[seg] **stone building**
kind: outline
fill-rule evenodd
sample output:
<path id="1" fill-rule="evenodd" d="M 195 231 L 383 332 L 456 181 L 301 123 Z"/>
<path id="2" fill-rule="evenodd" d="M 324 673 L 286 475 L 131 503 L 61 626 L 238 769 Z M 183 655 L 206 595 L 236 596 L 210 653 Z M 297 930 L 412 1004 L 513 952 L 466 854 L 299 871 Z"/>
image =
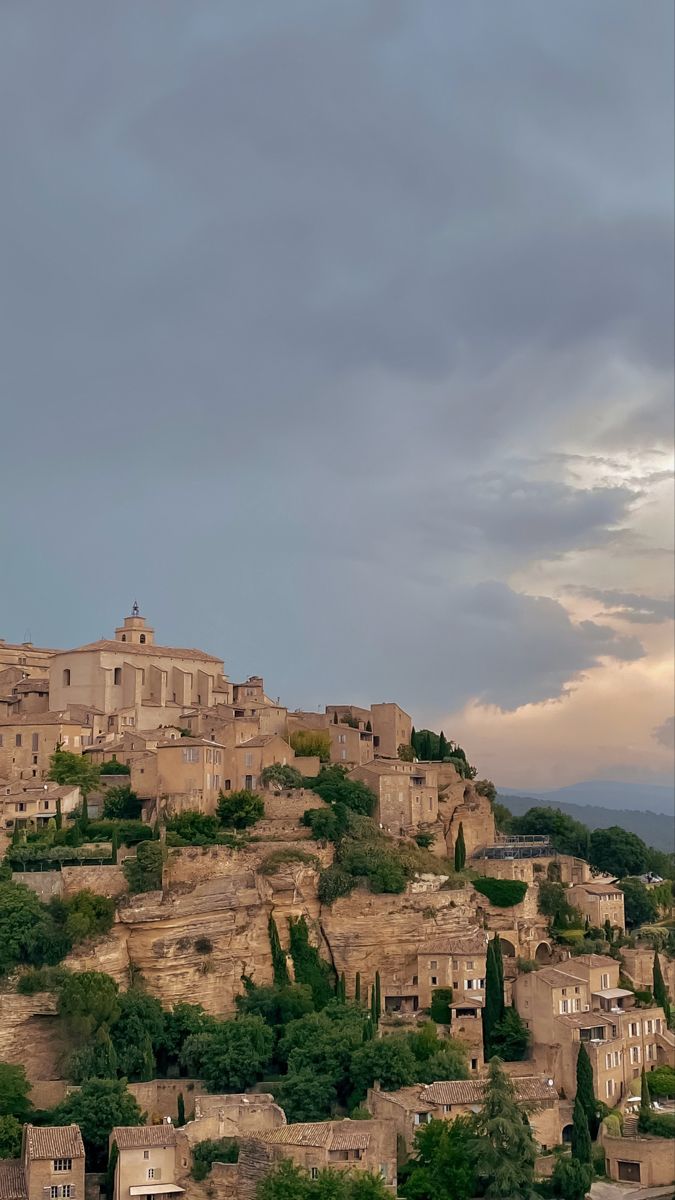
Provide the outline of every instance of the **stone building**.
<path id="1" fill-rule="evenodd" d="M 77 713 L 67 708 L 61 711 L 19 713 L 15 716 L 0 718 L 0 776 L 12 779 L 45 779 L 49 770 L 50 760 L 58 745 L 64 749 L 78 754 L 93 741 L 95 728 L 93 715 L 82 712 Z"/>
<path id="2" fill-rule="evenodd" d="M 65 817 L 76 812 L 81 804 L 81 795 L 79 787 L 70 785 L 59 785 L 53 782 L 23 781 L 7 782 L 0 786 L 0 852 L 11 838 L 17 826 L 37 830 L 47 825 L 50 820 L 55 820 L 58 812 Z"/>
<path id="3" fill-rule="evenodd" d="M 118 1155 L 114 1173 L 113 1200 L 131 1200 L 135 1197 L 170 1198 L 184 1193 L 185 1189 L 176 1182 L 177 1169 L 176 1154 L 176 1130 L 168 1120 L 159 1125 L 114 1127 L 110 1135 L 109 1146 L 111 1154 L 115 1145 Z"/>
<path id="4" fill-rule="evenodd" d="M 532 1033 L 534 1062 L 543 1070 L 550 1071 L 569 1099 L 574 1098 L 576 1087 L 576 1060 L 579 1044 L 584 1042 L 593 1070 L 596 1096 L 611 1107 L 616 1106 L 631 1090 L 643 1067 L 647 1070 L 664 1063 L 675 1066 L 675 1037 L 668 1031 L 663 1010 L 655 1005 L 636 1007 L 634 993 L 619 986 L 619 963 L 608 956 L 580 955 L 556 966 L 518 975 L 513 989 L 516 1008 Z"/>
<path id="5" fill-rule="evenodd" d="M 423 825 L 434 825 L 438 818 L 438 772 L 435 764 L 424 764 L 403 761 L 397 758 L 378 758 L 352 769 L 349 777 L 364 782 L 375 794 L 378 802 L 373 816 L 386 831 L 395 835 L 413 831 Z"/>
<path id="6" fill-rule="evenodd" d="M 603 1122 L 599 1136 L 605 1155 L 607 1173 L 610 1179 L 622 1183 L 660 1189 L 672 1185 L 675 1178 L 675 1156 L 672 1139 L 641 1135 L 637 1131 L 634 1121 L 630 1126 L 626 1120 L 623 1135 L 609 1134 Z"/>
<path id="7" fill-rule="evenodd" d="M 78 1125 L 42 1127 L 26 1124 L 23 1128 L 21 1159 L 0 1159 L 0 1200 L 85 1200 L 85 1154 L 80 1130 Z"/>
<path id="8" fill-rule="evenodd" d="M 18 677 L 10 680 L 9 676 L 15 672 L 11 669 L 4 673 L 5 678 L 0 680 L 0 717 L 8 718 L 20 714 L 49 711 L 49 682 L 47 677 L 33 677 L 25 678 L 22 671 L 17 669 L 16 673 Z"/>
<path id="9" fill-rule="evenodd" d="M 393 1121 L 376 1119 L 360 1121 L 345 1120 L 285 1125 L 261 1131 L 241 1142 L 238 1167 L 239 1195 L 242 1200 L 254 1195 L 256 1185 L 281 1159 L 289 1159 L 308 1171 L 312 1178 L 316 1178 L 322 1168 L 361 1170 L 380 1175 L 389 1189 L 395 1194 L 397 1177 L 396 1132 Z"/>
<path id="10" fill-rule="evenodd" d="M 0 677 L 8 668 L 19 668 L 25 678 L 35 675 L 45 676 L 48 671 L 51 658 L 59 651 L 34 646 L 29 640 L 19 644 L 7 642 L 4 638 L 0 638 Z"/>
<path id="11" fill-rule="evenodd" d="M 485 1078 L 464 1080 L 441 1081 L 428 1085 L 415 1085 L 388 1092 L 381 1090 L 378 1085 L 368 1090 L 366 1105 L 374 1116 L 394 1123 L 397 1135 L 403 1138 L 408 1152 L 412 1151 L 416 1129 L 434 1119 L 453 1121 L 457 1116 L 467 1116 L 478 1112 L 482 1106 L 486 1084 Z M 563 1140 L 558 1093 L 552 1079 L 541 1075 L 514 1077 L 513 1082 L 516 1101 L 527 1115 L 535 1138 L 542 1150 L 557 1145 Z"/>
<path id="12" fill-rule="evenodd" d="M 574 884 L 568 889 L 566 897 L 571 905 L 579 909 L 584 917 L 588 919 L 591 926 L 602 928 L 607 920 L 614 929 L 625 930 L 624 895 L 613 878 L 606 880 L 590 880 Z"/>
<path id="13" fill-rule="evenodd" d="M 134 610 L 115 631 L 115 639 L 104 639 L 52 655 L 49 661 L 49 677 L 50 709 L 64 709 L 73 703 L 95 707 L 107 715 L 127 710 L 130 724 L 138 728 L 154 728 L 161 724 L 173 723 L 185 707 L 213 705 L 219 697 L 227 702 L 231 697 L 231 686 L 225 675 L 223 660 L 201 650 L 163 646 L 155 643 L 154 632 L 134 605 Z"/>

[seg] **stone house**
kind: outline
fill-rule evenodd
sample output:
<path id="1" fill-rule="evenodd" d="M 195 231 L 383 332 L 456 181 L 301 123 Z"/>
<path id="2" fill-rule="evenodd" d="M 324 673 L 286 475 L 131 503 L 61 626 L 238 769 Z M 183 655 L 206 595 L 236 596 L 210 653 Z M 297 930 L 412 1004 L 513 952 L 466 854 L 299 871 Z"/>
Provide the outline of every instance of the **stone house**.
<path id="1" fill-rule="evenodd" d="M 16 826 L 25 826 L 39 828 L 48 824 L 49 820 L 55 819 L 59 810 L 64 817 L 77 811 L 81 803 L 81 795 L 79 787 L 68 785 L 59 785 L 51 781 L 43 782 L 27 780 L 8 782 L 0 786 L 0 848 L 4 837 L 5 842 L 11 839 Z"/>
<path id="2" fill-rule="evenodd" d="M 391 702 L 373 704 L 370 708 L 352 705 L 326 705 L 326 713 L 330 723 L 335 723 L 335 716 L 338 724 L 352 724 L 357 729 L 366 732 L 369 724 L 373 735 L 372 750 L 375 756 L 397 758 L 399 745 L 409 745 L 412 728 L 411 718 L 398 704 Z M 304 714 L 312 718 L 316 714 Z"/>
<path id="3" fill-rule="evenodd" d="M 92 717 L 66 709 L 62 711 L 32 712 L 20 713 L 10 717 L 0 718 L 0 776 L 12 779 L 45 779 L 49 769 L 50 759 L 59 744 L 63 749 L 79 754 L 93 739 Z"/>
<path id="4" fill-rule="evenodd" d="M 21 1159 L 0 1159 L 0 1200 L 85 1200 L 85 1153 L 80 1130 L 78 1125 L 42 1127 L 27 1124 L 23 1126 Z"/>
<path id="5" fill-rule="evenodd" d="M 116 1145 L 118 1156 L 115 1166 L 113 1200 L 131 1200 L 135 1197 L 167 1199 L 184 1193 L 185 1189 L 176 1182 L 177 1167 L 176 1154 L 176 1130 L 171 1122 L 166 1121 L 159 1125 L 115 1127 L 110 1134 L 109 1143 L 110 1153 Z"/>
<path id="6" fill-rule="evenodd" d="M 578 908 L 584 917 L 588 919 L 591 926 L 602 928 L 608 919 L 613 928 L 625 931 L 624 895 L 613 879 L 591 880 L 573 884 L 567 891 L 566 897 L 570 904 Z"/>
<path id="7" fill-rule="evenodd" d="M 350 773 L 348 777 L 362 781 L 376 794 L 377 802 L 374 817 L 387 832 L 398 835 L 415 830 L 421 826 L 434 824 L 438 818 L 438 776 L 436 765 L 405 762 L 397 758 L 376 758 L 355 768 Z"/>
<path id="8" fill-rule="evenodd" d="M 596 1097 L 610 1106 L 615 1106 L 630 1092 L 633 1081 L 639 1077 L 643 1066 L 648 1070 L 663 1063 L 675 1064 L 675 1037 L 667 1030 L 664 1012 L 659 1006 L 636 1007 L 633 993 L 619 986 L 619 963 L 608 956 L 582 955 L 556 966 L 518 975 L 514 987 L 514 998 L 518 1011 L 532 1033 L 534 1061 L 544 1070 L 550 1071 L 569 1099 L 574 1098 L 576 1086 L 576 1060 L 579 1044 L 584 1042 L 593 1070 Z"/>
<path id="9" fill-rule="evenodd" d="M 18 644 L 7 642 L 4 638 L 0 638 L 0 674 L 9 668 L 20 668 L 25 677 L 35 675 L 46 676 L 51 659 L 58 651 L 53 649 L 43 648 L 34 646 L 32 642 L 28 641 Z"/>
<path id="10" fill-rule="evenodd" d="M 227 787 L 229 780 L 225 779 L 225 749 L 221 744 L 201 738 L 182 737 L 159 742 L 156 747 L 157 777 L 156 788 L 162 807 L 171 813 L 192 809 L 211 814 L 215 812 L 220 789 Z"/>
<path id="11" fill-rule="evenodd" d="M 241 1142 L 238 1167 L 239 1193 L 243 1200 L 254 1194 L 256 1183 L 282 1159 L 289 1159 L 308 1171 L 312 1178 L 316 1178 L 322 1169 L 362 1170 L 380 1175 L 389 1189 L 395 1194 L 397 1177 L 397 1159 L 396 1130 L 392 1121 L 378 1119 L 359 1121 L 345 1120 L 283 1125 L 273 1129 L 262 1130 Z"/>
<path id="12" fill-rule="evenodd" d="M 195 1097 L 194 1108 L 194 1118 L 180 1129 L 179 1138 L 185 1137 L 191 1147 L 206 1139 L 238 1138 L 258 1132 L 286 1125 L 286 1117 L 283 1109 L 276 1104 L 272 1095 L 265 1093 L 244 1094 L 205 1094 Z"/>
<path id="13" fill-rule="evenodd" d="M 434 1119 L 453 1121 L 457 1116 L 467 1116 L 478 1112 L 482 1106 L 486 1084 L 485 1078 L 464 1080 L 442 1081 L 427 1085 L 415 1085 L 388 1092 L 381 1090 L 378 1085 L 368 1090 L 366 1105 L 374 1116 L 394 1123 L 397 1135 L 403 1138 L 408 1152 L 412 1151 L 416 1129 Z M 539 1075 L 515 1077 L 513 1083 L 517 1103 L 526 1112 L 535 1138 L 542 1150 L 560 1144 L 562 1137 L 559 1096 L 552 1079 Z"/>
<path id="14" fill-rule="evenodd" d="M 603 1124 L 600 1131 L 599 1138 L 605 1152 L 607 1173 L 609 1178 L 618 1182 L 652 1188 L 669 1187 L 675 1179 L 675 1157 L 672 1140 L 658 1137 L 638 1135 L 636 1130 L 629 1136 L 615 1136 L 609 1133 Z"/>
<path id="15" fill-rule="evenodd" d="M 3 672 L 6 678 L 0 680 L 0 717 L 11 717 L 18 714 L 49 711 L 49 682 L 47 677 L 31 677 L 25 678 L 22 669 L 16 669 L 17 678 L 10 681 L 10 677 L 14 672 L 10 668 L 7 672 Z"/>

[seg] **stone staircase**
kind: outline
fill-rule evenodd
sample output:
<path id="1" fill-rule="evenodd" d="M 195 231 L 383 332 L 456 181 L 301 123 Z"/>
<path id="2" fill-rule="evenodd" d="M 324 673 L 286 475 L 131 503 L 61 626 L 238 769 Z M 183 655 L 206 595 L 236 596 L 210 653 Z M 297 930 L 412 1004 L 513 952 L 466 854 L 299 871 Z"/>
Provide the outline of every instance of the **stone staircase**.
<path id="1" fill-rule="evenodd" d="M 623 1137 L 638 1137 L 638 1120 L 637 1116 L 624 1116 L 623 1127 Z"/>

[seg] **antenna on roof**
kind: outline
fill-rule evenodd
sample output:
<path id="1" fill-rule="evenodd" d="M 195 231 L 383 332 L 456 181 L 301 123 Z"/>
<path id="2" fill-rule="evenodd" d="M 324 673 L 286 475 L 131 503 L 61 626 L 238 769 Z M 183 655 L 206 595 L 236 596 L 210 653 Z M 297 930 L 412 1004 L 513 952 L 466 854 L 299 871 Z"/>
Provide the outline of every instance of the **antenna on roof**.
<path id="1" fill-rule="evenodd" d="M 132 607 L 132 616 L 136 617 L 139 616 L 140 612 L 139 606 L 137 600 L 134 600 Z"/>

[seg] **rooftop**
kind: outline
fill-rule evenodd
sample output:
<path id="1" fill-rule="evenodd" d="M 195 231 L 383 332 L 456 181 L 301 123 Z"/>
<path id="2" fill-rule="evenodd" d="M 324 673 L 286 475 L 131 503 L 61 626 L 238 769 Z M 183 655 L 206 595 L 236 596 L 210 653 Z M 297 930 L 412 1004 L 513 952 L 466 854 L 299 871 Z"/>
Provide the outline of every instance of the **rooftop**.
<path id="1" fill-rule="evenodd" d="M 474 954 L 486 954 L 487 936 L 481 933 L 477 933 L 470 937 L 462 936 L 451 936 L 429 939 L 420 944 L 418 953 L 423 955 L 436 953 L 460 956 Z"/>
<path id="2" fill-rule="evenodd" d="M 40 1127 L 28 1123 L 25 1127 L 25 1147 L 26 1157 L 30 1160 L 41 1160 L 61 1158 L 83 1158 L 85 1153 L 81 1134 L 78 1125 L 72 1124 L 65 1126 L 48 1126 Z"/>
<path id="3" fill-rule="evenodd" d="M 421 1090 L 420 1098 L 433 1104 L 451 1105 L 456 1104 L 478 1104 L 482 1102 L 487 1083 L 485 1079 L 441 1081 L 426 1086 Z M 522 1103 L 533 1103 L 558 1099 L 558 1093 L 552 1081 L 543 1076 L 525 1076 L 512 1079 L 516 1101 Z"/>
<path id="4" fill-rule="evenodd" d="M 616 880 L 608 880 L 605 882 L 592 881 L 580 883 L 573 885 L 592 895 L 606 895 L 612 893 L 621 893 Z"/>
<path id="5" fill-rule="evenodd" d="M 176 1132 L 173 1125 L 167 1122 L 159 1125 L 141 1126 L 125 1126 L 113 1128 L 110 1136 L 112 1141 L 116 1143 L 119 1151 L 133 1148 L 164 1147 L 176 1145 Z"/>
<path id="6" fill-rule="evenodd" d="M 181 737 L 179 738 L 169 739 L 157 742 L 157 749 L 172 747 L 170 748 L 197 746 L 201 746 L 221 748 L 225 748 L 223 744 L 206 738 L 198 737 Z"/>
<path id="7" fill-rule="evenodd" d="M 59 651 L 54 653 L 71 655 L 77 653 L 108 652 L 124 656 L 130 655 L 134 656 L 182 658 L 214 663 L 222 665 L 224 660 L 200 650 L 188 648 L 162 646 L 152 643 L 140 644 L 110 639 L 101 639 L 91 643 L 65 651 Z"/>
<path id="8" fill-rule="evenodd" d="M 252 1136 L 267 1143 L 272 1144 L 323 1147 L 327 1149 L 366 1149 L 370 1141 L 370 1132 L 363 1128 L 365 1122 L 345 1120 L 338 1122 L 305 1123 L 285 1125 L 274 1129 L 256 1131 Z"/>
<path id="9" fill-rule="evenodd" d="M 27 1200 L 27 1191 L 23 1166 L 20 1160 L 10 1159 L 0 1159 L 0 1200 Z"/>

